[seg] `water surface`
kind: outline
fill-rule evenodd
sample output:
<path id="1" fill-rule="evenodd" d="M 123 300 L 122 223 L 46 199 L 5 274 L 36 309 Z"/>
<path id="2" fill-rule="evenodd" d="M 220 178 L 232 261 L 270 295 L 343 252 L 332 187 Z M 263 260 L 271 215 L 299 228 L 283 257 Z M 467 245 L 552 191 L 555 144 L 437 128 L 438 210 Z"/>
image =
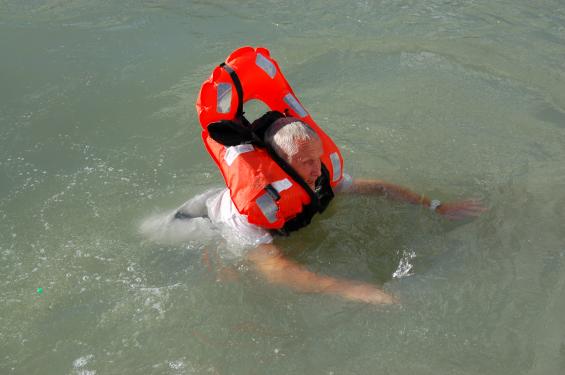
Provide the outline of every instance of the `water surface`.
<path id="1" fill-rule="evenodd" d="M 560 1 L 311 1 L 121 1 L 8 1 L 0 1 L 0 366 L 1 374 L 559 374 L 565 369 L 565 71 L 565 5 Z M 379 283 L 402 300 L 402 307 L 378 308 L 318 295 L 303 295 L 265 283 L 244 261 L 226 257 L 230 245 L 215 235 L 162 243 L 149 240 L 138 232 L 142 220 L 166 213 L 194 195 L 222 183 L 220 176 L 203 148 L 194 103 L 201 83 L 232 50 L 244 44 L 268 47 L 306 108 L 342 149 L 350 175 L 387 179 L 444 201 L 480 196 L 490 210 L 474 222 L 449 223 L 425 210 L 377 198 L 344 196 L 308 228 L 278 243 L 295 259 L 316 272 Z M 402 261 L 412 266 L 408 277 L 392 277 Z"/>

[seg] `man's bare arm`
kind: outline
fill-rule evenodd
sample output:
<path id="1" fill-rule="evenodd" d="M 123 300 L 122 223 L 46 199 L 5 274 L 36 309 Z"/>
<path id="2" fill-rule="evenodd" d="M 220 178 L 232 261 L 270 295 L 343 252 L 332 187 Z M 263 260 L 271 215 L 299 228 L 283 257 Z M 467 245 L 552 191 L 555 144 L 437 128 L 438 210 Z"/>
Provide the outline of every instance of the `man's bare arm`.
<path id="1" fill-rule="evenodd" d="M 407 188 L 380 180 L 360 179 L 354 179 L 352 186 L 346 191 L 351 193 L 368 194 L 372 194 L 384 196 L 391 199 L 406 202 L 411 204 L 420 205 L 429 208 L 432 202 L 431 199 L 423 194 L 419 194 Z M 439 214 L 451 220 L 457 220 L 469 217 L 476 217 L 486 210 L 480 199 L 467 199 L 462 201 L 450 202 L 443 202 L 434 210 Z"/>
<path id="2" fill-rule="evenodd" d="M 320 293 L 337 295 L 350 300 L 376 304 L 390 304 L 399 302 L 394 297 L 386 293 L 381 289 L 373 285 L 367 283 L 319 275 L 313 272 L 284 256 L 280 250 L 274 245 L 270 244 L 261 245 L 253 250 L 248 254 L 248 259 L 252 261 L 260 273 L 270 282 L 289 287 L 299 292 L 308 293 Z"/>
<path id="3" fill-rule="evenodd" d="M 352 193 L 381 195 L 389 198 L 414 204 L 422 204 L 423 200 L 429 207 L 430 199 L 424 196 L 410 190 L 410 189 L 397 185 L 382 180 L 364 179 L 355 179 L 351 187 L 348 191 Z"/>

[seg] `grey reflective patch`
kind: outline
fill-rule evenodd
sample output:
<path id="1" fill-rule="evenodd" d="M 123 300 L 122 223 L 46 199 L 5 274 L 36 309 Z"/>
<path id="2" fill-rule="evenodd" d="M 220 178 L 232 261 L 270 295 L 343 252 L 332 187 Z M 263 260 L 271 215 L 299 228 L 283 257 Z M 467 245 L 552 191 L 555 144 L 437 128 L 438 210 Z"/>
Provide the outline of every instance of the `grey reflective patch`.
<path id="1" fill-rule="evenodd" d="M 287 178 L 280 180 L 276 181 L 271 184 L 279 193 L 292 187 L 292 182 L 288 179 Z"/>
<path id="2" fill-rule="evenodd" d="M 330 154 L 330 158 L 332 166 L 333 173 L 333 177 L 332 181 L 335 182 L 339 180 L 342 174 L 340 161 L 339 156 L 336 152 Z"/>
<path id="3" fill-rule="evenodd" d="M 232 85 L 228 83 L 219 83 L 217 86 L 217 109 L 218 113 L 229 113 L 231 108 L 232 90 Z"/>
<path id="4" fill-rule="evenodd" d="M 301 105 L 295 97 L 290 93 L 289 92 L 286 96 L 285 94 L 284 100 L 295 112 L 298 116 L 302 118 L 307 116 L 307 112 L 306 111 Z"/>
<path id="5" fill-rule="evenodd" d="M 272 80 L 276 74 L 276 69 L 273 63 L 266 58 L 262 54 L 258 53 L 255 61 L 257 66 L 258 66 L 269 75 L 269 76 Z"/>
<path id="6" fill-rule="evenodd" d="M 265 216 L 270 223 L 274 223 L 277 219 L 276 218 L 276 214 L 278 210 L 278 207 L 273 199 L 269 193 L 265 193 L 256 200 L 257 203 L 264 216 Z"/>
<path id="7" fill-rule="evenodd" d="M 243 144 L 241 145 L 226 147 L 226 151 L 224 155 L 224 159 L 228 165 L 229 166 L 231 166 L 235 160 L 240 154 L 248 152 L 254 151 L 254 147 L 252 145 L 248 144 Z"/>

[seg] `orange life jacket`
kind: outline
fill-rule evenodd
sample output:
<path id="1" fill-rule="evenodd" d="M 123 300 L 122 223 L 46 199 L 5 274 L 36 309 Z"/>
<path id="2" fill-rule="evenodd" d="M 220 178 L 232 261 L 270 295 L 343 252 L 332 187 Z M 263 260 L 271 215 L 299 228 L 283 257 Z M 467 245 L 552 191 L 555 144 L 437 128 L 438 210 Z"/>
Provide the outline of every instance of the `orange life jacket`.
<path id="1" fill-rule="evenodd" d="M 305 208 L 314 204 L 317 199 L 310 188 L 297 175 L 284 170 L 276 159 L 277 157 L 259 142 L 250 142 L 226 146 L 218 142 L 211 137 L 212 124 L 231 126 L 235 129 L 248 129 L 251 125 L 243 116 L 243 104 L 249 100 L 259 100 L 266 104 L 270 109 L 299 119 L 310 126 L 317 134 L 322 142 L 324 153 L 321 160 L 328 174 L 328 181 L 333 189 L 342 179 L 343 161 L 340 151 L 334 143 L 314 121 L 298 100 L 282 73 L 276 61 L 270 57 L 270 52 L 264 48 L 242 47 L 230 54 L 224 63 L 214 69 L 210 77 L 202 84 L 196 104 L 199 120 L 203 128 L 202 137 L 207 150 L 219 168 L 230 191 L 232 201 L 240 213 L 246 215 L 249 222 L 264 228 L 275 229 L 283 228 L 285 223 L 299 215 Z"/>

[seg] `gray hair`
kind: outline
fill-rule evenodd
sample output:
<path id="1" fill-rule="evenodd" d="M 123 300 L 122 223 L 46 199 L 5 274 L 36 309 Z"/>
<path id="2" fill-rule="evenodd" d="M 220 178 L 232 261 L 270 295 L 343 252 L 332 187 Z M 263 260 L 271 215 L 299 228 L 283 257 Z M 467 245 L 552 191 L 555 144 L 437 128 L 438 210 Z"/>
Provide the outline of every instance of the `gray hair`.
<path id="1" fill-rule="evenodd" d="M 284 117 L 277 120 L 270 126 L 265 135 L 265 142 L 269 144 L 279 156 L 288 162 L 298 151 L 297 140 L 305 141 L 318 140 L 320 139 L 316 132 L 308 125 L 296 118 L 290 117 Z"/>

